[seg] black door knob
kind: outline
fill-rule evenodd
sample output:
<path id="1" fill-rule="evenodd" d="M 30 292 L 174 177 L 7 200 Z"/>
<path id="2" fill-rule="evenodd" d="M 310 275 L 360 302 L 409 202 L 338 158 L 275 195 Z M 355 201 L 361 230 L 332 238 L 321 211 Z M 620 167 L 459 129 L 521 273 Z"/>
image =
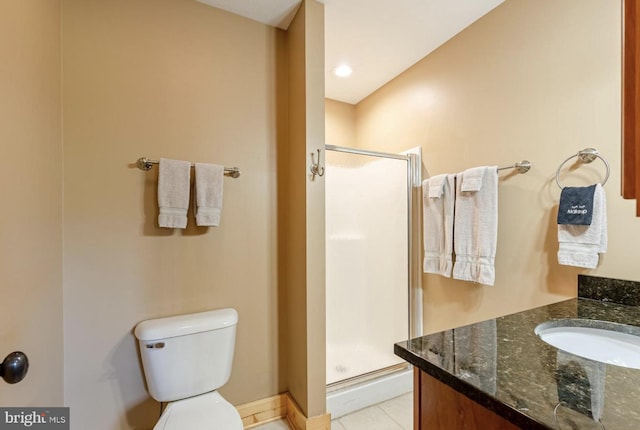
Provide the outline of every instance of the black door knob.
<path id="1" fill-rule="evenodd" d="M 27 356 L 23 352 L 17 351 L 9 354 L 0 365 L 0 375 L 6 383 L 14 384 L 21 381 L 26 375 L 28 370 L 29 364 Z"/>

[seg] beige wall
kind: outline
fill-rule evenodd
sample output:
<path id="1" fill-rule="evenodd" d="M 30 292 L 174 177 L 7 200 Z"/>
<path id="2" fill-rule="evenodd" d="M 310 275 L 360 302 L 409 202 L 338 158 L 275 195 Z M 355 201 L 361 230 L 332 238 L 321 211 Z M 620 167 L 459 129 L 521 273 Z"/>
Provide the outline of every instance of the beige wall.
<path id="1" fill-rule="evenodd" d="M 356 129 L 357 119 L 357 113 L 356 106 L 351 104 L 329 99 L 325 99 L 326 144 L 331 145 L 347 147 L 352 147 L 357 145 Z"/>
<path id="2" fill-rule="evenodd" d="M 304 0 L 288 31 L 287 37 L 288 105 L 288 145 L 283 166 L 278 176 L 286 185 L 285 198 L 282 202 L 284 232 L 285 238 L 282 244 L 285 248 L 287 281 L 286 308 L 287 375 L 289 383 L 289 391 L 306 416 L 312 417 L 324 414 L 326 401 L 325 346 L 325 277 L 324 178 L 316 176 L 314 180 L 309 173 L 309 154 L 324 147 L 324 57 L 313 53 L 324 52 L 324 6 L 314 0 Z"/>
<path id="3" fill-rule="evenodd" d="M 496 259 L 496 284 L 492 288 L 430 275 L 423 275 L 425 330 L 430 332 L 550 303 L 576 294 L 576 275 L 580 273 L 640 280 L 640 274 L 635 263 L 637 251 L 634 239 L 640 234 L 640 220 L 634 216 L 633 204 L 620 198 L 620 82 L 621 6 L 618 0 L 509 0 L 356 106 L 356 147 L 395 152 L 421 145 L 425 174 L 454 173 L 478 165 L 509 165 L 526 158 L 534 164 L 532 170 L 524 175 L 502 172 L 499 188 L 499 235 Z M 596 147 L 609 160 L 613 172 L 606 186 L 609 221 L 609 249 L 598 269 L 591 271 L 557 265 L 557 245 L 555 219 L 560 191 L 554 180 L 556 169 L 563 160 L 584 147 Z M 599 161 L 590 166 L 583 166 L 564 178 L 566 185 L 587 184 L 603 176 L 604 168 Z"/>
<path id="4" fill-rule="evenodd" d="M 18 385 L 8 385 L 0 380 L 0 405 L 5 406 L 63 406 L 62 345 L 62 202 L 61 89 L 60 1 L 55 0 L 0 1 L 0 143 L 2 150 L 0 165 L 0 191 L 2 231 L 0 245 L 0 278 L 3 307 L 0 316 L 0 361 L 12 351 L 23 350 L 29 358 L 30 368 L 26 378 Z"/>
<path id="5" fill-rule="evenodd" d="M 322 57 L 306 54 L 323 50 L 323 8 L 315 1 L 306 2 L 303 31 L 296 36 L 189 0 L 47 0 L 27 0 L 0 4 L 0 45 L 5 67 L 0 68 L 0 140 L 5 142 L 2 173 L 5 182 L 3 220 L 6 228 L 1 247 L 4 303 L 2 339 L 8 350 L 21 349 L 28 353 L 32 365 L 27 380 L 6 390 L 2 405 L 70 405 L 74 427 L 98 429 L 151 428 L 157 419 L 158 405 L 147 397 L 132 328 L 143 319 L 231 306 L 240 312 L 234 372 L 222 392 L 234 404 L 264 398 L 302 384 L 299 397 L 310 415 L 324 414 L 324 229 L 322 220 L 323 181 L 305 181 L 308 150 L 323 145 Z M 186 231 L 169 231 L 156 228 L 157 168 L 143 173 L 134 164 L 139 156 L 176 158 L 238 166 L 243 172 L 238 180 L 226 178 L 223 216 L 220 228 L 196 228 L 192 214 Z M 305 111 L 296 169 L 309 200 L 309 216 L 304 219 L 304 256 L 315 264 L 304 276 L 302 301 L 286 302 L 287 232 L 287 214 L 279 212 L 289 200 L 288 167 L 288 131 L 286 44 L 293 36 L 302 42 L 301 92 L 297 97 Z M 286 341 L 305 350 L 304 360 L 295 357 L 291 362 L 304 368 L 304 380 L 287 370 Z M 304 342 L 300 343 L 287 328 L 304 319 Z"/>
<path id="6" fill-rule="evenodd" d="M 306 260 L 307 302 L 308 358 L 306 363 L 308 370 L 308 406 L 305 411 L 308 417 L 314 417 L 325 414 L 326 408 L 326 353 L 325 296 L 325 183 L 322 177 L 311 179 L 307 171 L 306 189 L 307 221 L 306 232 Z M 307 110 L 307 126 L 305 138 L 307 154 L 323 148 L 325 143 L 324 92 L 324 56 L 318 53 L 324 53 L 324 5 L 314 0 L 305 0 L 306 10 L 306 85 L 305 89 Z M 308 169 L 310 160 L 306 157 L 299 162 L 301 168 Z"/>
<path id="7" fill-rule="evenodd" d="M 281 32 L 271 27 L 229 14 L 191 0 L 67 0 L 63 1 L 65 170 L 64 179 L 65 240 L 64 254 L 65 403 L 72 408 L 74 428 L 109 429 L 153 427 L 160 407 L 147 396 L 132 330 L 139 320 L 224 307 L 235 307 L 240 315 L 232 377 L 220 392 L 234 405 L 270 396 L 287 389 L 281 356 L 279 288 L 278 283 L 277 163 L 278 67 Z M 145 173 L 133 165 L 140 156 L 173 158 L 238 166 L 243 173 L 239 179 L 225 178 L 222 221 L 219 228 L 196 228 L 192 212 L 185 232 L 157 228 L 157 167 Z"/>

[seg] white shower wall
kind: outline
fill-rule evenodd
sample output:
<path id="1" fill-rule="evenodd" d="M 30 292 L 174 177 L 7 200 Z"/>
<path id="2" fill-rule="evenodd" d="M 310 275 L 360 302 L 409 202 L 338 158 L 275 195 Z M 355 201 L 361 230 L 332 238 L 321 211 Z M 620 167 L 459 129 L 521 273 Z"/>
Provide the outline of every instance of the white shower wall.
<path id="1" fill-rule="evenodd" d="M 340 153 L 326 151 L 326 241 L 327 369 L 328 384 L 404 362 L 393 354 L 393 344 L 408 338 L 408 270 L 407 161 Z"/>

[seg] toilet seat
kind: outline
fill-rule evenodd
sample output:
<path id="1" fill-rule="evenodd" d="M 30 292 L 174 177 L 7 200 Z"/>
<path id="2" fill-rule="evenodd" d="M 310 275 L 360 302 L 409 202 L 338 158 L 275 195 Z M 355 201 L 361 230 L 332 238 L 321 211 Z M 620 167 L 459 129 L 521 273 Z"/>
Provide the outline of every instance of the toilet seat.
<path id="1" fill-rule="evenodd" d="M 158 423 L 154 426 L 154 430 L 243 430 L 243 424 L 238 411 L 216 391 L 213 391 L 208 393 L 190 398 L 169 403 L 162 414 Z"/>

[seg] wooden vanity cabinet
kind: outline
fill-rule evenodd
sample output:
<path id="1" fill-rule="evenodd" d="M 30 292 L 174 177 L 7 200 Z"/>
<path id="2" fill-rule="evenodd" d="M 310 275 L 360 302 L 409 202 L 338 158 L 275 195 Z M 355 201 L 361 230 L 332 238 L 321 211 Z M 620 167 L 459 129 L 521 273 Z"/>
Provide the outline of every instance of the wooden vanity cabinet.
<path id="1" fill-rule="evenodd" d="M 516 430 L 520 428 L 513 424 L 428 374 L 414 367 L 414 430 Z"/>

